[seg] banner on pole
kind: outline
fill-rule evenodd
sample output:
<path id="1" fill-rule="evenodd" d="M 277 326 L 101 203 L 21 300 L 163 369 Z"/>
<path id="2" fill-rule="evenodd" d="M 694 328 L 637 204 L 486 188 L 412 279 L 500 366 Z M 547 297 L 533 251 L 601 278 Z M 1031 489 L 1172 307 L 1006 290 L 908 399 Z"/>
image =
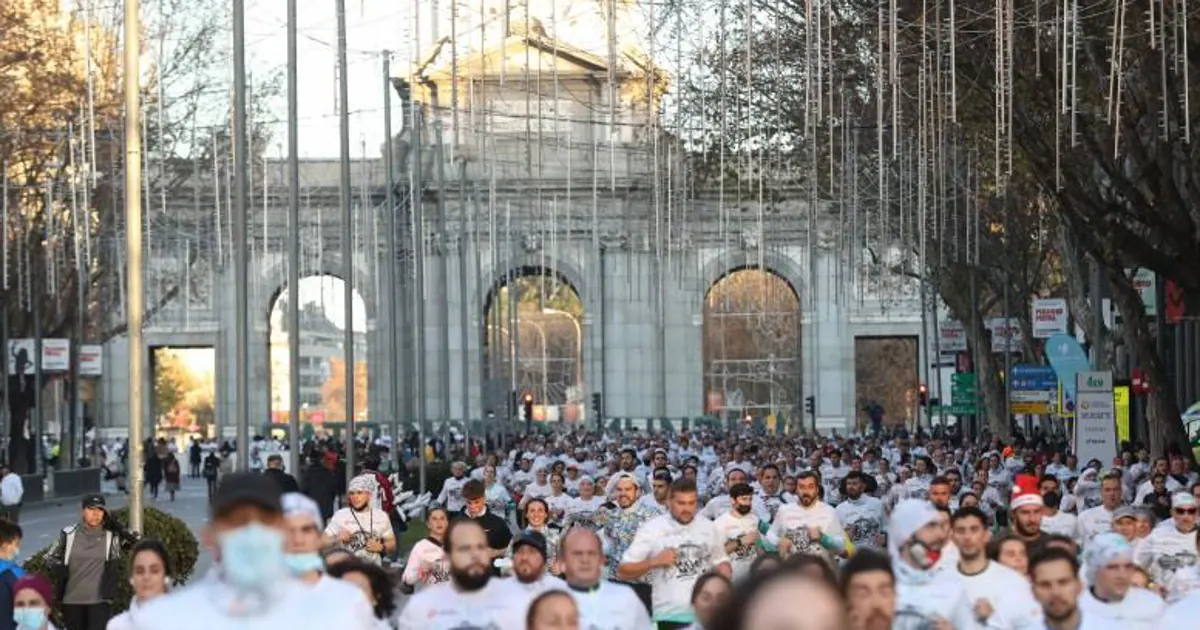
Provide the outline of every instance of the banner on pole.
<path id="1" fill-rule="evenodd" d="M 101 376 L 103 373 L 103 347 L 98 344 L 81 344 L 79 351 L 80 355 L 79 372 L 80 376 L 90 377 Z"/>
<path id="2" fill-rule="evenodd" d="M 1116 409 L 1112 373 L 1108 371 L 1101 372 L 1078 372 L 1077 377 L 1076 392 L 1075 451 L 1080 462 L 1088 462 L 1094 459 L 1102 463 L 1113 461 L 1118 452 L 1118 444 L 1116 424 Z"/>
<path id="3" fill-rule="evenodd" d="M 1032 337 L 1040 339 L 1046 339 L 1058 334 L 1066 334 L 1068 330 L 1069 311 L 1066 300 L 1061 298 L 1038 298 L 1033 300 L 1032 325 Z"/>

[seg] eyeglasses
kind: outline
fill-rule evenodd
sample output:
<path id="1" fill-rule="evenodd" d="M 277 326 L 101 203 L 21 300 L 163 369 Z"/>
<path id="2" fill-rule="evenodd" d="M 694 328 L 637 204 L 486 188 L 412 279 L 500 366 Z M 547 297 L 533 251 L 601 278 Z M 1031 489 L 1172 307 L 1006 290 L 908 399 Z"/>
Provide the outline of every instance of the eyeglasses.
<path id="1" fill-rule="evenodd" d="M 1174 514 L 1185 515 L 1196 515 L 1199 509 L 1196 508 L 1178 508 L 1174 510 Z"/>

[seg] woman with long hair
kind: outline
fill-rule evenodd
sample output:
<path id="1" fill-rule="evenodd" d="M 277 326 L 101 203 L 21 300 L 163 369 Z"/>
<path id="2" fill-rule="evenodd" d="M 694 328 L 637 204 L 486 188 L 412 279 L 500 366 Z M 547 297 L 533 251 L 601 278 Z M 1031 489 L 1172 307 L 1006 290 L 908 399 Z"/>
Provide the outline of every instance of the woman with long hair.
<path id="1" fill-rule="evenodd" d="M 166 546 L 158 539 L 146 538 L 135 543 L 130 553 L 130 580 L 135 596 L 131 599 L 129 609 L 113 618 L 107 624 L 107 630 L 132 630 L 137 627 L 137 619 L 140 609 L 148 602 L 167 593 L 171 582 L 171 566 Z"/>

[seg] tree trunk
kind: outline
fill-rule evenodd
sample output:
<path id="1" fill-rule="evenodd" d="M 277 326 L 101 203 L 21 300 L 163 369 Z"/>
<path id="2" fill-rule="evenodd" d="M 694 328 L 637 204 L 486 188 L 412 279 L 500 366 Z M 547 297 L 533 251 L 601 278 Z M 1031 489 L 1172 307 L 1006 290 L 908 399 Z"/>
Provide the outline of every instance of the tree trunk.
<path id="1" fill-rule="evenodd" d="M 1113 290 L 1113 298 L 1122 317 L 1125 342 L 1137 355 L 1146 379 L 1152 390 L 1147 406 L 1147 417 L 1150 452 L 1157 457 L 1175 449 L 1180 453 L 1189 453 L 1189 446 L 1177 403 L 1173 383 L 1167 379 L 1162 357 L 1158 353 L 1154 338 L 1150 333 L 1147 319 L 1140 297 L 1122 270 L 1109 269 L 1107 274 Z"/>

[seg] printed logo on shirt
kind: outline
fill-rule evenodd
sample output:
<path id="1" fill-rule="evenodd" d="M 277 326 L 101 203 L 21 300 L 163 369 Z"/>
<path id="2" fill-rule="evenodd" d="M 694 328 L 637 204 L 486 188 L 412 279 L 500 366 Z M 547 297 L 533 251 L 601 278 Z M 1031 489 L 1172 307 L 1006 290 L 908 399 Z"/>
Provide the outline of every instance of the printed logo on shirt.
<path id="1" fill-rule="evenodd" d="M 847 526 L 846 531 L 850 539 L 856 543 L 863 542 L 873 544 L 882 530 L 881 524 L 878 519 L 868 518 L 861 518 L 850 522 Z"/>
<path id="2" fill-rule="evenodd" d="M 684 542 L 676 548 L 677 558 L 675 569 L 675 577 L 680 579 L 700 576 L 709 567 L 709 554 L 706 548 L 691 542 Z"/>
<path id="3" fill-rule="evenodd" d="M 1192 566 L 1197 563 L 1197 558 L 1196 554 L 1186 551 L 1179 552 L 1160 556 L 1157 560 L 1157 564 L 1166 572 L 1173 573 Z"/>
<path id="4" fill-rule="evenodd" d="M 932 618 L 921 611 L 911 608 L 904 608 L 896 612 L 892 622 L 891 630 L 935 630 L 936 627 Z"/>
<path id="5" fill-rule="evenodd" d="M 802 553 L 808 555 L 823 555 L 823 551 L 819 544 L 811 539 L 806 526 L 800 527 L 788 530 L 785 534 L 785 538 L 791 541 L 793 546 L 793 553 Z"/>

